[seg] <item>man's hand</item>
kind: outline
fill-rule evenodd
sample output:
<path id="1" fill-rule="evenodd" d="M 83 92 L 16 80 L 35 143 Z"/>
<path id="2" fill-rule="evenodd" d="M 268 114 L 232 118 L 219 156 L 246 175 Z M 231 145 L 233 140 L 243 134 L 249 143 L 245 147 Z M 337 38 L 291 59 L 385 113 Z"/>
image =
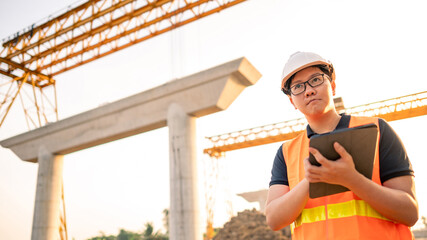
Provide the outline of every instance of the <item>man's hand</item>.
<path id="1" fill-rule="evenodd" d="M 305 178 L 310 182 L 326 182 L 326 183 L 342 185 L 347 187 L 349 183 L 355 180 L 360 175 L 355 168 L 352 156 L 342 147 L 339 143 L 335 142 L 334 147 L 336 151 L 341 157 L 335 161 L 330 160 L 325 158 L 317 149 L 313 148 L 309 148 L 310 153 L 312 154 L 321 165 L 322 166 L 317 166 L 311 165 L 307 157 L 304 161 L 305 169 Z"/>
<path id="2" fill-rule="evenodd" d="M 418 203 L 415 196 L 415 186 L 413 176 L 402 176 L 393 178 L 386 181 L 380 185 L 365 177 L 356 170 L 352 157 L 341 145 L 335 142 L 334 147 L 340 158 L 335 161 L 331 161 L 325 158 L 317 149 L 312 148 L 308 149 L 322 166 L 315 166 L 310 164 L 308 158 L 304 159 L 305 171 L 305 178 L 310 182 L 324 182 L 332 184 L 337 184 L 346 187 L 359 197 L 365 201 L 385 217 L 392 220 L 412 227 L 418 221 Z"/>

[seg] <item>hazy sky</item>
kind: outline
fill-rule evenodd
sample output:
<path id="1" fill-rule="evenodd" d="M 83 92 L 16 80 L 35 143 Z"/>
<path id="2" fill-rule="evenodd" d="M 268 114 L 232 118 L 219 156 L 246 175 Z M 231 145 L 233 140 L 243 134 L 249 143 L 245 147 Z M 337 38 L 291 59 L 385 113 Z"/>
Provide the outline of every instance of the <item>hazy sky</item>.
<path id="1" fill-rule="evenodd" d="M 423 1 L 332 1 L 251 0 L 168 33 L 56 76 L 60 120 L 70 116 L 151 88 L 172 80 L 245 56 L 264 75 L 257 84 L 245 90 L 226 111 L 198 119 L 197 128 L 200 177 L 201 210 L 204 210 L 203 163 L 208 158 L 201 153 L 205 146 L 204 137 L 302 117 L 279 90 L 281 70 L 289 55 L 297 51 L 315 51 L 333 62 L 337 73 L 337 96 L 343 97 L 345 106 L 349 107 L 427 90 L 425 67 L 427 52 L 426 13 L 427 3 Z M 153 221 L 156 229 L 161 228 L 162 210 L 169 207 L 168 129 L 164 128 L 67 155 L 64 161 L 64 181 L 69 238 L 79 240 L 95 236 L 101 231 L 107 234 L 117 234 L 119 227 L 139 232 L 147 221 Z M 38 164 L 23 162 L 7 149 L 0 148 L 0 239 L 30 239 Z M 227 217 L 226 203 L 231 202 L 234 211 L 255 207 L 235 195 L 239 193 L 267 188 L 273 159 L 280 143 L 229 152 L 220 162 L 215 225 L 221 226 Z M 404 143 L 415 170 L 417 194 L 420 205 L 420 215 L 427 216 L 427 167 L 422 138 L 427 134 L 425 126 L 427 116 L 390 123 Z M 2 1 L 0 12 L 0 38 L 6 37 L 75 2 L 64 0 L 16 1 Z M 0 131 L 0 140 L 27 131 L 20 103 L 16 103 Z"/>

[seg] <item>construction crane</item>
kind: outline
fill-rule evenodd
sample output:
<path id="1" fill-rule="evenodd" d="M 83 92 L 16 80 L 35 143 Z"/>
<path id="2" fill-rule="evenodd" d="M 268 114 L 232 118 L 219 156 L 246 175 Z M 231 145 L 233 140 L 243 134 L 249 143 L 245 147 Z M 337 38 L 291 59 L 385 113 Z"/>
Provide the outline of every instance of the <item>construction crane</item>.
<path id="1" fill-rule="evenodd" d="M 40 127 L 50 122 L 58 121 L 58 115 L 55 76 L 138 43 L 192 22 L 240 3 L 246 0 L 90 0 L 55 17 L 51 18 L 39 25 L 34 24 L 10 37 L 3 40 L 0 53 L 0 105 L 0 128 L 10 109 L 18 96 L 20 96 L 29 129 Z M 32 94 L 21 94 L 26 86 Z M 24 99 L 30 100 L 30 104 L 25 106 Z M 6 92 L 1 92 L 4 88 Z"/>
<path id="2" fill-rule="evenodd" d="M 72 8 L 70 7 L 57 16 L 51 17 L 45 22 L 38 25 L 34 24 L 10 37 L 3 39 L 0 51 L 0 129 L 11 108 L 19 96 L 24 110 L 28 129 L 30 130 L 58 120 L 58 112 L 55 76 L 133 45 L 215 13 L 245 1 L 246 0 L 90 0 Z M 60 219 L 61 224 L 59 232 L 60 239 L 68 239 L 65 211 L 64 192 L 62 188 L 62 207 Z M 24 90 L 29 90 L 30 94 Z"/>
<path id="3" fill-rule="evenodd" d="M 271 124 L 219 135 L 208 137 L 207 138 L 211 146 L 204 149 L 204 153 L 212 157 L 216 157 L 223 156 L 225 152 L 244 148 L 262 145 L 276 142 L 285 141 L 293 138 L 305 130 L 307 123 L 304 117 L 297 119 Z M 358 106 L 344 109 L 342 101 L 334 102 L 337 108 L 339 113 L 343 113 L 361 116 L 371 116 L 383 118 L 388 121 L 392 121 L 425 115 L 427 114 L 427 91 L 422 92 L 394 98 Z"/>

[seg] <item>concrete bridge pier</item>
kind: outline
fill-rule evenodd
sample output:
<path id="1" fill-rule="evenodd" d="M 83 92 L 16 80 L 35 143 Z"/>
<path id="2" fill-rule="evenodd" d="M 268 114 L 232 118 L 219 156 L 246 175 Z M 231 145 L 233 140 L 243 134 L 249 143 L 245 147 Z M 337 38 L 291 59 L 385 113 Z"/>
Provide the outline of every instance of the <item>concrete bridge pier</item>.
<path id="1" fill-rule="evenodd" d="M 196 118 L 187 114 L 179 104 L 173 103 L 168 107 L 167 122 L 169 128 L 170 170 L 170 240 L 201 240 L 202 236 L 199 217 L 200 213 L 198 193 L 196 145 Z"/>
<path id="2" fill-rule="evenodd" d="M 256 83 L 261 75 L 253 65 L 245 58 L 240 58 L 229 62 L 173 81 L 103 106 L 7 139 L 1 140 L 0 145 L 6 148 L 10 148 L 21 160 L 31 162 L 39 162 L 39 168 L 33 224 L 32 240 L 43 240 L 58 239 L 60 220 L 63 155 L 163 127 L 169 126 L 170 136 L 170 236 L 171 240 L 202 240 L 198 193 L 195 122 L 197 118 L 227 109 L 245 88 Z"/>
<path id="3" fill-rule="evenodd" d="M 43 146 L 39 147 L 38 160 L 38 172 L 33 220 L 32 233 L 31 240 L 55 240 L 59 239 L 60 217 L 60 209 L 62 189 L 63 159 L 63 155 L 55 155 L 50 152 Z"/>

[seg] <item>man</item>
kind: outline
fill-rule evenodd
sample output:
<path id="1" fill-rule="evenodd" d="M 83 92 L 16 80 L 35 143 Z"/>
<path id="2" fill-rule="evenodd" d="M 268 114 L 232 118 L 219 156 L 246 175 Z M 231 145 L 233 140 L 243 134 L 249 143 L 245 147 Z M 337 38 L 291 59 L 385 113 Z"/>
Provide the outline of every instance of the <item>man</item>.
<path id="1" fill-rule="evenodd" d="M 412 168 L 404 148 L 399 138 L 384 120 L 376 118 L 339 115 L 334 107 L 333 98 L 336 89 L 335 72 L 331 63 L 317 54 L 306 52 L 298 52 L 290 56 L 283 70 L 282 83 L 282 90 L 289 98 L 291 104 L 303 114 L 308 122 L 307 129 L 296 138 L 286 142 L 279 148 L 273 165 L 272 176 L 266 206 L 267 223 L 275 231 L 291 224 L 294 239 L 414 239 L 408 226 L 413 226 L 418 219 L 418 205 L 415 195 L 415 187 Z M 334 143 L 334 147 L 340 158 L 335 161 L 327 160 L 317 149 L 309 148 L 309 138 L 314 135 L 326 133 L 339 129 L 363 125 L 373 123 L 378 126 L 379 138 L 377 142 L 372 179 L 368 179 L 356 170 L 352 157 L 339 143 Z M 309 198 L 309 183 L 322 182 L 341 185 L 349 189 L 350 191 L 313 199 Z M 310 152 L 322 166 L 312 166 L 308 160 Z"/>

